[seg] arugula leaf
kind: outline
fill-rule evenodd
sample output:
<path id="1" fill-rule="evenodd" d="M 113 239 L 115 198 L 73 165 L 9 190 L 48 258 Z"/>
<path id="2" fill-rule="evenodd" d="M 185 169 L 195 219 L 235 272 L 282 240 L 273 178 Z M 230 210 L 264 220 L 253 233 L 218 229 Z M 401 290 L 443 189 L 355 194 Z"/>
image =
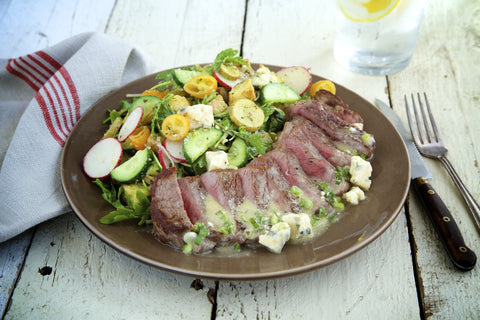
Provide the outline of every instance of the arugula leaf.
<path id="1" fill-rule="evenodd" d="M 102 224 L 110 224 L 130 219 L 139 219 L 138 225 L 142 225 L 150 221 L 151 221 L 150 206 L 151 201 L 149 199 L 147 195 L 139 190 L 136 194 L 137 198 L 139 201 L 134 204 L 130 203 L 126 206 L 121 203 L 120 199 L 122 192 L 122 188 L 120 188 L 118 193 L 118 195 L 114 186 L 110 184 L 110 188 L 104 185 L 102 181 L 97 179 L 92 182 L 101 188 L 102 192 L 102 197 L 116 209 L 99 219 Z"/>
<path id="2" fill-rule="evenodd" d="M 267 103 L 260 106 L 264 114 L 265 118 L 262 129 L 267 132 L 279 132 L 283 127 L 285 120 L 285 114 L 283 110 L 279 108 L 274 106 L 273 103 Z"/>
<path id="3" fill-rule="evenodd" d="M 116 188 L 112 185 L 110 185 L 110 188 L 106 187 L 100 179 L 97 179 L 93 180 L 93 183 L 100 187 L 102 191 L 102 197 L 115 208 L 119 208 L 123 206 L 119 200 L 120 194 L 117 195 Z"/>
<path id="4" fill-rule="evenodd" d="M 231 48 L 228 48 L 218 53 L 212 65 L 205 68 L 205 69 L 210 70 L 213 72 L 213 70 L 218 70 L 223 63 L 233 63 L 237 64 L 246 65 L 247 63 L 242 57 L 238 56 L 236 56 L 239 51 Z"/>
<path id="5" fill-rule="evenodd" d="M 163 91 L 170 87 L 171 87 L 175 90 L 176 89 L 182 89 L 183 87 L 175 78 L 174 73 L 175 69 L 171 69 L 159 73 L 155 78 L 160 80 L 160 81 L 157 85 L 151 88 L 151 89 L 155 89 L 159 91 Z"/>
<path id="6" fill-rule="evenodd" d="M 254 148 L 255 150 L 255 155 L 253 156 L 257 157 L 260 155 L 264 154 L 272 149 L 272 143 L 271 139 L 267 133 L 253 133 L 255 134 L 250 134 L 245 137 L 244 139 L 248 145 Z"/>
<path id="7" fill-rule="evenodd" d="M 271 150 L 272 148 L 273 141 L 270 135 L 266 132 L 262 132 L 253 133 L 246 130 L 245 127 L 239 127 L 233 123 L 229 117 L 225 117 L 223 118 L 215 120 L 215 125 L 222 130 L 228 134 L 234 136 L 239 137 L 245 141 L 247 145 L 249 154 L 252 159 L 259 156 Z"/>
<path id="8" fill-rule="evenodd" d="M 169 104 L 170 99 L 174 96 L 173 94 L 169 93 L 155 106 L 155 112 L 151 122 L 151 133 L 153 134 L 156 132 L 160 133 L 161 131 L 161 125 L 164 119 L 170 115 L 174 114 L 175 113 L 172 109 Z"/>

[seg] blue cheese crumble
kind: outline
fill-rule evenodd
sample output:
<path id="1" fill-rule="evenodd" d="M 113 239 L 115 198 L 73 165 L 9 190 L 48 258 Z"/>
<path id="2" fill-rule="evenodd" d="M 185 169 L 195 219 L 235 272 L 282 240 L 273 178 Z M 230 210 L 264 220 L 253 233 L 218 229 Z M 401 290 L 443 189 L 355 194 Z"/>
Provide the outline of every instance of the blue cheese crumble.
<path id="1" fill-rule="evenodd" d="M 290 227 L 288 223 L 284 222 L 279 222 L 272 226 L 270 230 L 263 234 L 259 236 L 259 243 L 264 246 L 269 250 L 274 253 L 280 253 L 282 250 L 285 244 L 290 238 Z"/>
<path id="2" fill-rule="evenodd" d="M 372 172 L 372 167 L 370 163 L 359 156 L 353 156 L 351 159 L 351 163 L 350 167 L 349 172 L 351 176 L 350 182 L 355 185 L 365 190 L 369 190 L 371 183 L 370 177 Z"/>

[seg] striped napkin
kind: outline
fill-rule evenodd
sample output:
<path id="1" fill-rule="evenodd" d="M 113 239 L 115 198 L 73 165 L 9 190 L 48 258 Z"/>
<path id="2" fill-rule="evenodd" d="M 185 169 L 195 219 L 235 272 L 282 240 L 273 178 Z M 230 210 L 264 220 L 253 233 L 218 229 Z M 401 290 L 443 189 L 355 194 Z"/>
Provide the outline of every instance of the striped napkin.
<path id="1" fill-rule="evenodd" d="M 70 132 L 83 113 L 104 95 L 124 84 L 154 71 L 153 66 L 145 55 L 128 43 L 104 34 L 92 33 L 84 33 L 68 39 L 54 46 L 17 58 L 5 60 L 0 59 L 0 164 L 0 243 L 46 220 L 70 211 L 61 185 L 60 174 L 60 165 L 61 151 Z"/>

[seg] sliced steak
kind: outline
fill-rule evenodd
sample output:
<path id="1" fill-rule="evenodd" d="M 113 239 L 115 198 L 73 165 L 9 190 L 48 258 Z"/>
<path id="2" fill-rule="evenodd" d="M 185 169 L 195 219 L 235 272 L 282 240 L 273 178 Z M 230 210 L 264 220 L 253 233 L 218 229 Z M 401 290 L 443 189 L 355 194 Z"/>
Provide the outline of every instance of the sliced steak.
<path id="1" fill-rule="evenodd" d="M 192 230 L 193 226 L 185 210 L 180 189 L 177 180 L 176 168 L 173 167 L 162 171 L 157 175 L 151 189 L 152 191 L 151 212 L 154 234 L 160 241 L 180 248 L 184 245 L 183 237 L 184 233 Z"/>
<path id="2" fill-rule="evenodd" d="M 363 120 L 361 116 L 356 112 L 350 109 L 347 104 L 345 104 L 341 98 L 337 96 L 326 90 L 319 90 L 315 95 L 315 99 L 336 115 L 338 117 L 350 124 L 357 123 L 362 123 L 363 125 Z"/>
<path id="3" fill-rule="evenodd" d="M 287 110 L 287 114 L 290 120 L 296 115 L 302 116 L 311 121 L 324 131 L 332 140 L 336 147 L 342 149 L 352 149 L 359 154 L 365 154 L 367 158 L 371 157 L 373 152 L 374 144 L 368 146 L 363 143 L 362 136 L 366 132 L 355 127 L 340 118 L 319 102 L 315 100 L 309 101 L 304 100 L 288 106 Z"/>
<path id="4" fill-rule="evenodd" d="M 267 183 L 266 166 L 261 166 L 249 165 L 245 167 L 238 170 L 238 174 L 241 180 L 243 191 L 245 198 L 254 203 L 260 210 L 264 211 L 268 208 L 270 201 L 269 189 L 268 188 Z"/>
<path id="5" fill-rule="evenodd" d="M 242 232 L 245 227 L 242 221 L 237 216 L 236 208 L 242 203 L 244 197 L 242 185 L 238 170 L 230 169 L 224 170 L 216 170 L 207 172 L 201 175 L 200 178 L 201 184 L 208 194 L 212 196 L 219 205 L 225 209 L 225 214 L 232 217 L 233 223 L 235 223 L 236 232 L 225 237 L 222 237 L 221 241 L 225 244 L 243 243 L 245 241 L 243 237 Z M 216 214 L 213 212 L 208 212 L 205 214 Z"/>
<path id="6" fill-rule="evenodd" d="M 230 210 L 236 207 L 242 202 L 244 196 L 240 176 L 239 178 L 237 170 L 215 170 L 204 173 L 200 176 L 201 182 L 206 191 L 211 195 L 224 207 Z"/>
<path id="7" fill-rule="evenodd" d="M 248 166 L 252 165 L 255 166 L 261 166 L 266 168 L 266 176 L 267 186 L 270 198 L 279 209 L 283 212 L 292 212 L 297 213 L 302 211 L 298 204 L 298 201 L 294 198 L 290 192 L 291 187 L 281 171 L 274 159 L 268 156 L 262 156 L 252 161 Z"/>
<path id="8" fill-rule="evenodd" d="M 193 224 L 197 222 L 206 222 L 204 218 L 205 207 L 204 202 L 206 196 L 206 192 L 202 186 L 200 182 L 200 176 L 188 176 L 178 179 L 178 184 L 181 192 L 182 198 L 186 212 L 190 219 Z"/>
<path id="9" fill-rule="evenodd" d="M 311 200 L 313 205 L 311 212 L 314 212 L 321 207 L 325 207 L 327 210 L 331 209 L 329 204 L 322 195 L 320 189 L 317 185 L 303 170 L 296 156 L 290 152 L 287 148 L 278 148 L 277 148 L 262 156 L 263 157 L 268 157 L 274 161 L 278 166 L 281 172 L 288 182 L 290 187 L 295 186 L 299 187 L 307 198 Z"/>
<path id="10" fill-rule="evenodd" d="M 344 151 L 337 149 L 337 148 L 329 137 L 319 127 L 309 120 L 301 116 L 294 116 L 292 120 L 286 123 L 284 129 L 277 139 L 281 141 L 281 136 L 287 135 L 294 135 L 302 139 L 308 137 L 308 141 L 319 151 L 321 155 L 335 167 L 339 166 L 340 167 L 350 166 L 352 155 Z"/>
<path id="11" fill-rule="evenodd" d="M 236 170 L 231 169 L 210 171 L 199 176 L 177 178 L 176 169 L 172 168 L 162 171 L 156 178 L 152 188 L 151 212 L 155 236 L 161 241 L 179 248 L 183 246 L 183 235 L 192 229 L 194 223 L 201 222 L 209 229 L 209 234 L 200 245 L 194 247 L 194 252 L 199 253 L 210 251 L 216 246 L 256 241 L 263 228 L 258 227 L 256 219 L 260 219 L 262 224 L 268 224 L 260 214 L 270 214 L 272 209 L 285 213 L 296 213 L 305 212 L 312 214 L 323 206 L 329 213 L 335 211 L 322 194 L 319 184 L 327 182 L 337 194 L 341 194 L 349 188 L 349 182 L 343 181 L 337 185 L 335 175 L 338 167 L 350 166 L 353 151 L 371 157 L 374 147 L 374 141 L 369 145 L 361 136 L 366 133 L 353 124 L 363 123 L 363 119 L 338 97 L 326 91 L 319 91 L 312 101 L 300 101 L 286 108 L 287 121 L 271 151 L 255 159 L 243 168 Z M 312 208 L 300 207 L 306 198 L 312 202 Z M 300 195 L 291 191 L 293 185 L 303 190 Z M 232 222 L 235 226 L 235 233 L 231 233 Z"/>
<path id="12" fill-rule="evenodd" d="M 297 158 L 304 172 L 313 179 L 315 183 L 327 182 L 338 196 L 347 191 L 350 185 L 348 182 L 343 179 L 337 183 L 336 174 L 337 171 L 335 167 L 323 157 L 313 144 L 310 139 L 307 139 L 298 123 L 293 122 L 286 123 L 284 130 L 279 137 L 276 143 L 276 148 L 280 148 L 285 147 L 290 150 Z"/>
<path id="13" fill-rule="evenodd" d="M 243 237 L 241 237 L 241 226 L 238 226 L 236 220 L 232 222 L 237 225 L 238 233 L 226 235 L 220 231 L 221 226 L 212 224 L 213 219 L 209 215 L 215 215 L 215 212 L 208 212 L 205 203 L 209 194 L 202 185 L 200 176 L 191 176 L 178 179 L 178 183 L 181 191 L 185 209 L 192 223 L 201 222 L 209 229 L 209 234 L 206 239 L 210 241 L 203 245 L 203 241 L 199 248 L 195 248 L 196 253 L 208 251 L 219 243 L 227 244 L 228 243 L 243 243 Z M 210 207 L 208 210 L 212 210 Z"/>

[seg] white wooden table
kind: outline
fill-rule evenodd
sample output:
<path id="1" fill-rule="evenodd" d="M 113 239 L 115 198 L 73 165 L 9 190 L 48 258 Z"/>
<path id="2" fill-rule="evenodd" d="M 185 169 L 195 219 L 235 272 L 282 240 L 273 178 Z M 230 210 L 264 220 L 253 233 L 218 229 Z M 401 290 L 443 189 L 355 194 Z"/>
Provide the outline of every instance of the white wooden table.
<path id="1" fill-rule="evenodd" d="M 327 267 L 304 274 L 276 280 L 247 282 L 230 282 L 195 279 L 162 271 L 139 263 L 115 251 L 97 239 L 70 213 L 42 224 L 0 245 L 0 313 L 3 319 L 424 319 L 480 319 L 480 265 L 469 272 L 458 272 L 448 259 L 416 197 L 410 196 L 398 218 L 382 236 L 366 248 L 348 258 Z M 480 199 L 480 23 L 480 2 L 469 0 L 430 1 L 426 11 L 415 56 L 406 70 L 388 77 L 363 76 L 341 69 L 332 59 L 332 44 L 334 28 L 333 1 L 306 0 L 288 1 L 235 0 L 155 1 L 103 0 L 92 1 L 42 0 L 2 0 L 0 4 L 0 58 L 11 58 L 30 53 L 84 31 L 104 32 L 131 42 L 153 57 L 159 69 L 210 61 L 223 48 L 235 48 L 251 60 L 280 65 L 301 65 L 310 67 L 313 73 L 329 78 L 353 90 L 372 102 L 376 97 L 390 102 L 396 112 L 405 120 L 403 97 L 405 93 L 424 91 L 428 93 L 452 162 L 475 198 Z M 435 186 L 456 219 L 468 245 L 480 256 L 480 236 L 458 192 L 441 164 L 427 159 Z"/>

